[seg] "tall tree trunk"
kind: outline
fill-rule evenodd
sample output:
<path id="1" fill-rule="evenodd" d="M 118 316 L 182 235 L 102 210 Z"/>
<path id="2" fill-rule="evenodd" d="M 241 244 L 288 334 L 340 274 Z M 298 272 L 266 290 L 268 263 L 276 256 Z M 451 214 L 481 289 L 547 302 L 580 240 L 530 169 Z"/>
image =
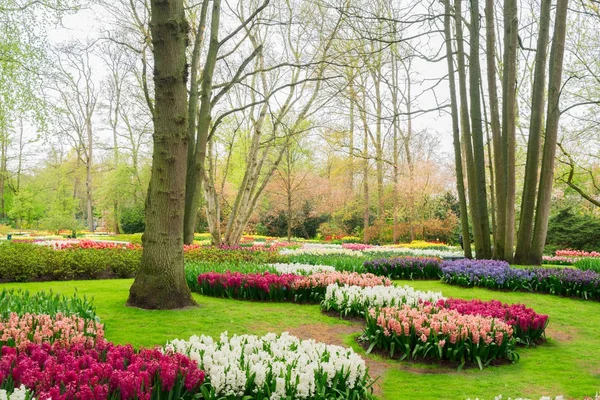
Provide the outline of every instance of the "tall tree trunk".
<path id="1" fill-rule="evenodd" d="M 491 250 L 489 220 L 487 201 L 487 194 L 485 170 L 485 161 L 483 137 L 481 106 L 479 84 L 481 73 L 480 69 L 479 56 L 480 47 L 479 42 L 479 4 L 478 0 L 471 0 L 470 42 L 469 71 L 471 111 L 471 121 L 473 145 L 474 165 L 475 170 L 473 183 L 469 182 L 470 186 L 469 190 L 475 191 L 476 209 L 473 225 L 478 227 L 475 231 L 475 238 L 476 254 L 477 258 L 484 259 L 491 258 Z"/>
<path id="2" fill-rule="evenodd" d="M 350 97 L 349 106 L 349 148 L 350 148 L 348 165 L 349 185 L 349 192 L 348 194 L 350 198 L 354 191 L 354 137 L 355 125 L 354 121 L 355 117 L 355 102 L 354 98 L 356 94 L 354 90 L 354 76 L 353 69 L 349 76 L 348 82 L 349 92 L 349 99 Z"/>
<path id="3" fill-rule="evenodd" d="M 7 171 L 7 148 L 8 140 L 7 135 L 3 127 L 1 127 L 4 132 L 0 132 L 0 190 L 0 218 L 5 218 L 6 216 L 5 199 L 4 199 L 6 183 Z"/>
<path id="4" fill-rule="evenodd" d="M 473 154 L 473 148 L 471 138 L 471 131 L 468 100 L 467 95 L 467 76 L 465 62 L 465 55 L 462 22 L 462 0 L 455 0 L 455 16 L 457 51 L 457 58 L 459 85 L 460 107 L 460 120 L 462 131 L 462 143 L 464 147 L 465 159 L 465 164 L 467 172 L 468 192 L 467 190 L 469 210 L 473 224 L 473 235 L 477 251 L 478 245 L 478 241 L 481 237 L 481 225 L 474 222 L 478 219 L 477 200 L 475 186 L 475 164 Z M 470 246 L 470 242 L 465 242 L 465 247 Z M 466 235 L 463 240 L 466 240 Z"/>
<path id="5" fill-rule="evenodd" d="M 534 230 L 529 259 L 530 264 L 539 265 L 541 262 L 548 229 L 548 220 L 550 211 L 556 149 L 557 145 L 558 125 L 560 114 L 559 105 L 566 34 L 566 23 L 568 7 L 568 0 L 558 0 L 556 8 L 555 24 L 550 57 L 550 66 L 548 92 L 548 104 L 546 122 L 546 129 L 541 170 Z"/>
<path id="6" fill-rule="evenodd" d="M 86 208 L 88 229 L 92 232 L 94 232 L 93 199 L 92 196 L 92 174 L 93 152 L 93 139 L 92 130 L 91 115 L 87 117 L 86 126 L 87 140 L 86 163 Z"/>
<path id="7" fill-rule="evenodd" d="M 516 87 L 518 24 L 517 0 L 504 0 L 504 35 L 503 82 L 502 115 L 502 138 L 504 178 L 505 212 L 504 231 L 504 253 L 497 252 L 500 257 L 509 262 L 513 262 L 513 255 L 515 224 L 515 204 L 516 174 L 515 161 L 516 139 Z"/>
<path id="8" fill-rule="evenodd" d="M 496 227 L 494 230 L 494 258 L 502 259 L 504 256 L 506 224 L 506 213 L 505 174 L 502 147 L 502 137 L 499 114 L 497 88 L 496 59 L 495 48 L 496 44 L 495 29 L 495 23 L 494 0 L 486 0 L 486 48 L 487 76 L 493 149 L 493 162 L 495 175 L 495 179 L 491 178 L 495 189 L 495 215 Z"/>
<path id="9" fill-rule="evenodd" d="M 143 236 L 143 249 L 140 269 L 130 290 L 127 305 L 150 309 L 172 309 L 195 305 L 185 278 L 183 246 L 183 216 L 185 197 L 186 158 L 188 141 L 187 122 L 188 102 L 186 84 L 186 44 L 189 27 L 185 17 L 183 0 L 151 0 L 151 30 L 154 46 L 153 50 L 155 62 L 154 73 L 155 97 L 154 132 L 153 139 L 154 145 L 151 175 L 146 204 L 146 230 Z"/>
<path id="10" fill-rule="evenodd" d="M 519 227 L 514 263 L 523 264 L 528 263 L 533 231 L 535 205 L 540 153 L 540 148 L 543 122 L 547 51 L 549 36 L 551 5 L 551 0 L 542 0 L 537 47 L 535 59 L 534 81 L 532 92 L 532 106 L 525 172 Z"/>
<path id="11" fill-rule="evenodd" d="M 444 18 L 444 28 L 446 44 L 447 64 L 449 79 L 451 107 L 453 138 L 455 161 L 455 167 L 457 183 L 457 190 L 459 199 L 461 228 L 465 258 L 472 258 L 469 229 L 467 204 L 466 200 L 462 162 L 462 154 L 460 141 L 459 120 L 456 93 L 456 86 L 454 72 L 453 52 L 451 42 L 451 23 L 450 19 L 451 11 L 450 0 L 444 0 L 445 11 Z"/>
<path id="12" fill-rule="evenodd" d="M 392 85 L 391 89 L 392 93 L 392 103 L 394 115 L 392 123 L 393 125 L 393 202 L 393 241 L 396 245 L 399 241 L 399 215 L 399 192 L 398 188 L 399 182 L 399 148 L 398 144 L 399 138 L 399 130 L 398 84 L 398 62 L 396 56 L 392 55 L 391 65 L 392 67 Z"/>
<path id="13" fill-rule="evenodd" d="M 212 84 L 214 71 L 220 46 L 218 35 L 219 31 L 221 8 L 221 0 L 214 0 L 211 15 L 211 21 L 210 42 L 202 75 L 200 98 L 200 109 L 198 113 L 197 138 L 188 149 L 187 154 L 186 195 L 184 219 L 184 244 L 193 244 L 198 211 L 200 206 L 206 155 L 207 142 L 212 116 Z M 207 1 L 205 0 L 202 7 L 201 20 L 197 34 L 193 52 L 192 67 L 192 78 L 190 96 L 190 104 L 187 109 L 189 119 L 196 116 L 198 89 L 196 79 L 207 11 Z M 196 133 L 194 121 L 188 121 L 188 134 L 191 138 Z"/>

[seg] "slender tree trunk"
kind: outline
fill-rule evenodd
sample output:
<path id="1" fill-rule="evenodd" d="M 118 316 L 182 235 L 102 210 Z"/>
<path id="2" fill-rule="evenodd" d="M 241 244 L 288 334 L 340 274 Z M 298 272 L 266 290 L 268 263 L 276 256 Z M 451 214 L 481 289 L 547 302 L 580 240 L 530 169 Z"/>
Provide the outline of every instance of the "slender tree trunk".
<path id="1" fill-rule="evenodd" d="M 548 105 L 546 121 L 546 129 L 541 170 L 534 230 L 529 259 L 530 264 L 539 265 L 541 262 L 548 229 L 548 220 L 550 211 L 556 149 L 557 145 L 558 127 L 560 114 L 559 105 L 566 33 L 566 23 L 568 7 L 568 0 L 558 0 L 556 9 L 555 24 L 550 57 L 550 66 L 548 92 Z"/>
<path id="2" fill-rule="evenodd" d="M 146 230 L 143 236 L 143 249 L 140 269 L 130 290 L 127 305 L 150 309 L 172 309 L 195 305 L 185 278 L 183 247 L 183 218 L 185 195 L 186 158 L 188 141 L 187 122 L 188 102 L 186 84 L 186 44 L 189 27 L 185 17 L 183 0 L 151 0 L 151 30 L 154 46 L 154 83 L 155 87 L 154 144 L 152 169 L 146 204 Z"/>
<path id="3" fill-rule="evenodd" d="M 399 138 L 399 126 L 398 87 L 398 62 L 394 54 L 391 61 L 392 69 L 391 74 L 392 72 L 392 101 L 394 116 L 392 124 L 393 124 L 393 241 L 396 245 L 399 241 L 399 215 L 399 192 L 398 188 L 399 182 L 399 148 L 398 144 Z"/>
<path id="4" fill-rule="evenodd" d="M 496 218 L 494 210 L 496 209 L 496 200 L 494 187 L 495 179 L 495 174 L 493 165 L 492 146 L 492 141 L 490 137 L 490 132 L 487 113 L 486 105 L 482 81 L 480 78 L 480 83 L 481 99 L 484 117 L 484 122 L 486 137 L 486 146 L 487 150 L 488 166 L 490 178 L 490 197 L 489 195 L 490 205 L 492 210 L 491 214 L 492 230 L 492 237 L 495 238 L 497 234 L 497 225 Z"/>
<path id="5" fill-rule="evenodd" d="M 540 153 L 540 149 L 543 121 L 547 51 L 549 36 L 551 5 L 551 0 L 542 0 L 537 47 L 535 61 L 534 80 L 532 92 L 532 106 L 525 172 L 519 227 L 516 250 L 514 262 L 518 264 L 528 264 L 533 231 L 535 205 Z"/>
<path id="6" fill-rule="evenodd" d="M 444 18 L 444 28 L 446 43 L 447 65 L 449 77 L 453 138 L 455 161 L 455 167 L 457 183 L 457 190 L 459 199 L 461 228 L 465 258 L 472 258 L 469 229 L 467 204 L 465 192 L 460 139 L 459 124 L 459 119 L 456 94 L 456 86 L 454 72 L 454 68 L 453 53 L 451 41 L 451 11 L 450 0 L 444 0 L 445 11 Z"/>
<path id="7" fill-rule="evenodd" d="M 1 150 L 0 159 L 0 218 L 6 218 L 5 198 L 4 200 L 6 182 L 7 170 L 7 146 L 8 140 L 6 132 L 0 132 L 0 152 Z M 1 127 L 3 131 L 4 131 L 4 127 Z"/>
<path id="8" fill-rule="evenodd" d="M 186 179 L 186 195 L 184 225 L 184 243 L 189 244 L 193 243 L 198 211 L 200 206 L 203 180 L 206 156 L 207 141 L 212 118 L 212 81 L 220 45 L 218 36 L 220 23 L 221 5 L 221 0 L 214 0 L 211 17 L 210 43 L 203 71 L 200 98 L 200 109 L 198 115 L 197 137 L 194 150 L 188 150 L 188 163 Z M 188 116 L 195 116 L 197 104 L 194 98 L 192 106 L 188 108 Z M 193 122 L 188 122 L 188 134 L 193 136 Z M 196 92 L 189 95 L 197 97 L 197 82 L 192 82 L 192 92 L 196 86 Z M 205 1 L 202 11 L 206 20 Z M 203 36 L 203 28 L 197 35 Z M 200 52 L 200 43 L 195 51 Z M 198 63 L 199 54 L 195 61 Z"/>
<path id="9" fill-rule="evenodd" d="M 354 189 L 354 137 L 355 125 L 354 121 L 355 117 L 355 103 L 354 96 L 355 98 L 354 83 L 354 76 L 353 71 L 349 77 L 349 95 L 350 99 L 349 104 L 349 121 L 350 125 L 349 130 L 349 145 L 350 151 L 348 164 L 349 186 L 349 196 L 352 196 Z"/>
<path id="10" fill-rule="evenodd" d="M 471 116 L 473 147 L 475 167 L 475 186 L 477 205 L 477 215 L 478 219 L 473 221 L 474 225 L 478 223 L 481 236 L 480 240 L 475 239 L 477 257 L 487 259 L 492 257 L 491 250 L 489 220 L 487 201 L 487 192 L 485 170 L 485 161 L 482 122 L 481 106 L 479 84 L 481 73 L 479 61 L 479 0 L 471 0 L 470 51 L 470 57 L 469 76 L 470 82 Z"/>
<path id="11" fill-rule="evenodd" d="M 464 147 L 466 169 L 467 173 L 469 209 L 473 226 L 473 234 L 476 250 L 482 248 L 481 239 L 482 235 L 481 230 L 481 225 L 475 221 L 479 221 L 478 215 L 476 191 L 475 163 L 473 153 L 473 147 L 471 139 L 471 130 L 467 92 L 467 79 L 462 22 L 462 0 L 455 0 L 455 16 L 457 51 L 457 58 L 459 85 L 460 107 L 460 119 L 462 131 L 462 143 Z M 465 242 L 465 247 L 470 246 L 470 242 Z M 479 253 L 476 257 L 482 257 Z"/>
<path id="12" fill-rule="evenodd" d="M 513 259 L 513 255 L 515 224 L 515 201 L 516 175 L 515 160 L 516 138 L 515 132 L 516 126 L 516 81 L 518 25 L 517 0 L 504 0 L 504 42 L 502 120 L 502 138 L 504 178 L 505 212 L 504 231 L 504 254 L 497 254 L 510 263 Z"/>
<path id="13" fill-rule="evenodd" d="M 495 217 L 496 226 L 494 230 L 494 258 L 502 259 L 504 256 L 504 249 L 506 225 L 506 198 L 504 182 L 505 180 L 505 174 L 502 147 L 502 136 L 500 122 L 498 103 L 498 93 L 496 77 L 496 60 L 495 47 L 496 45 L 494 0 L 486 0 L 486 47 L 487 77 L 489 98 L 490 114 L 493 150 L 493 163 L 495 174 L 495 179 L 491 178 L 494 187 L 495 197 Z"/>
<path id="14" fill-rule="evenodd" d="M 91 114 L 87 117 L 86 125 L 87 141 L 86 164 L 86 205 L 87 219 L 88 229 L 92 232 L 94 232 L 93 200 L 92 193 L 92 174 L 93 152 L 93 138 L 92 131 Z"/>

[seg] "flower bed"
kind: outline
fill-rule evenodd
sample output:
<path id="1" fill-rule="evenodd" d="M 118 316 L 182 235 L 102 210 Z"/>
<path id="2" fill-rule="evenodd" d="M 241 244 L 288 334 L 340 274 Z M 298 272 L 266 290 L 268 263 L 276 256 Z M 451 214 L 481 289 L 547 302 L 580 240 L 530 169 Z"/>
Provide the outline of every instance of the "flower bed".
<path id="1" fill-rule="evenodd" d="M 321 304 L 323 310 L 339 312 L 343 317 L 348 315 L 357 316 L 365 316 L 370 308 L 376 308 L 406 305 L 413 306 L 426 302 L 435 303 L 443 299 L 442 293 L 438 292 L 430 292 L 418 291 L 409 286 L 400 287 L 392 286 L 384 286 L 364 287 L 333 284 L 328 286 L 326 292 L 324 301 Z"/>
<path id="2" fill-rule="evenodd" d="M 52 317 L 59 313 L 66 315 L 75 315 L 83 318 L 87 320 L 97 320 L 96 311 L 92 302 L 85 297 L 79 297 L 76 292 L 73 296 L 67 296 L 58 294 L 43 292 L 39 292 L 31 294 L 27 291 L 10 289 L 11 290 L 3 289 L 0 293 L 0 318 L 8 319 L 13 312 L 19 315 L 24 315 L 28 313 L 37 314 L 46 314 Z"/>
<path id="3" fill-rule="evenodd" d="M 296 263 L 287 264 L 283 263 L 277 263 L 275 264 L 270 264 L 267 266 L 274 268 L 277 273 L 282 274 L 290 274 L 307 275 L 318 272 L 334 272 L 335 268 L 331 266 L 325 265 L 316 265 Z"/>
<path id="4" fill-rule="evenodd" d="M 358 243 L 342 243 L 342 248 L 355 251 L 360 251 L 374 247 L 373 245 Z"/>
<path id="5" fill-rule="evenodd" d="M 212 272 L 200 274 L 197 280 L 200 293 L 212 296 L 245 299 L 243 300 L 276 301 L 319 302 L 323 299 L 328 285 L 336 283 L 340 285 L 367 286 L 389 285 L 393 284 L 389 279 L 369 274 L 363 274 L 344 272 L 319 272 L 306 276 L 294 274 L 252 273 L 229 272 L 219 273 Z"/>
<path id="6" fill-rule="evenodd" d="M 301 340 L 286 333 L 279 335 L 271 333 L 261 337 L 246 335 L 229 337 L 225 332 L 218 342 L 207 336 L 192 336 L 189 341 L 175 340 L 168 343 L 165 347 L 165 351 L 185 354 L 198 363 L 199 368 L 206 372 L 207 389 L 203 392 L 205 400 L 213 400 L 227 398 L 243 398 L 247 400 L 280 399 L 372 399 L 371 383 L 364 360 L 351 349 L 319 343 L 312 340 Z"/>
<path id="7" fill-rule="evenodd" d="M 286 248 L 279 251 L 279 254 L 283 256 L 311 255 L 319 256 L 328 255 L 339 255 L 354 256 L 358 257 L 362 256 L 362 251 L 356 251 L 339 247 L 305 247 L 306 245 L 301 248 L 293 249 L 288 249 Z"/>
<path id="8" fill-rule="evenodd" d="M 16 313 L 11 313 L 9 318 L 4 320 L 0 320 L 0 346 L 8 346 L 23 349 L 32 343 L 36 344 L 49 343 L 57 343 L 63 346 L 67 346 L 75 344 L 80 344 L 87 348 L 91 348 L 98 342 L 102 342 L 104 337 L 103 325 L 95 321 L 85 320 L 84 318 L 73 316 L 65 316 L 59 313 L 52 317 L 45 314 L 31 314 L 19 315 Z"/>
<path id="9" fill-rule="evenodd" d="M 437 306 L 457 311 L 461 314 L 478 315 L 497 318 L 509 324 L 513 327 L 513 336 L 526 343 L 530 343 L 539 340 L 542 336 L 548 323 L 548 316 L 538 314 L 532 309 L 528 308 L 522 304 L 514 304 L 510 305 L 496 300 L 487 301 L 475 300 L 450 299 L 438 300 Z"/>
<path id="10" fill-rule="evenodd" d="M 600 252 L 598 252 L 594 251 L 590 252 L 578 250 L 573 250 L 568 249 L 564 250 L 557 250 L 555 253 L 556 256 L 573 257 L 575 258 L 592 257 L 600 258 Z"/>
<path id="11" fill-rule="evenodd" d="M 567 268 L 541 268 L 523 269 L 511 268 L 508 263 L 502 261 L 486 260 L 460 260 L 442 263 L 442 280 L 447 283 L 468 287 L 479 286 L 492 289 L 525 290 L 535 292 L 543 292 L 557 295 L 579 297 L 590 299 L 600 300 L 600 273 L 589 270 L 585 271 Z"/>
<path id="12" fill-rule="evenodd" d="M 368 255 L 380 253 L 396 254 L 400 255 L 415 256 L 428 257 L 449 258 L 464 257 L 464 253 L 459 251 L 416 248 L 401 247 L 383 246 L 379 246 L 363 250 L 363 253 Z"/>
<path id="13" fill-rule="evenodd" d="M 0 360 L 0 382 L 11 380 L 16 385 L 23 385 L 34 392 L 38 399 L 106 399 L 110 398 L 129 399 L 171 398 L 178 399 L 193 399 L 195 393 L 199 392 L 204 379 L 204 374 L 192 360 L 180 354 L 164 354 L 157 350 L 143 349 L 136 353 L 131 345 L 122 346 L 99 341 L 92 350 L 77 344 L 66 348 L 57 345 L 43 344 L 30 344 L 22 351 L 6 346 L 2 347 L 2 356 Z"/>
<path id="14" fill-rule="evenodd" d="M 282 301 L 294 299 L 291 292 L 292 283 L 301 278 L 301 275 L 289 274 L 284 274 L 280 275 L 267 272 L 261 273 L 250 273 L 246 274 L 238 272 L 230 272 L 220 273 L 211 272 L 201 274 L 197 277 L 201 294 L 219 297 L 236 298 L 247 300 L 259 300 Z"/>
<path id="15" fill-rule="evenodd" d="M 578 259 L 578 258 L 562 256 L 543 256 L 542 259 L 542 263 L 544 264 L 565 265 L 571 265 L 576 263 Z"/>
<path id="16" fill-rule="evenodd" d="M 515 345 L 512 326 L 498 319 L 476 315 L 463 315 L 455 310 L 441 309 L 431 305 L 424 305 L 416 307 L 405 305 L 401 307 L 386 307 L 379 309 L 372 308 L 367 315 L 367 322 L 363 338 L 369 342 L 369 352 L 375 347 L 389 353 L 392 358 L 396 353 L 401 354 L 401 359 L 410 358 L 414 359 L 431 358 L 458 363 L 460 369 L 468 362 L 477 364 L 480 369 L 497 359 L 518 360 L 518 354 L 514 351 Z"/>
<path id="17" fill-rule="evenodd" d="M 391 279 L 439 279 L 441 275 L 441 268 L 440 270 L 441 259 L 437 258 L 415 257 L 396 257 L 394 258 L 386 258 L 369 261 L 364 262 L 364 270 L 373 274 L 386 276 Z"/>

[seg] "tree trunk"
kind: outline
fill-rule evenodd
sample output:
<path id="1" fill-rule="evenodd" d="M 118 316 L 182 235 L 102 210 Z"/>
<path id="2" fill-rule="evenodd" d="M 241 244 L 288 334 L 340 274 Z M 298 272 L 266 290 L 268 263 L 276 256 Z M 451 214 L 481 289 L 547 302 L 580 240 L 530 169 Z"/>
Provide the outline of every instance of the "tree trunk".
<path id="1" fill-rule="evenodd" d="M 185 278 L 183 246 L 183 216 L 185 197 L 186 158 L 188 141 L 187 122 L 188 101 L 186 86 L 186 44 L 189 27 L 185 18 L 183 0 L 151 0 L 151 30 L 154 46 L 153 50 L 155 62 L 154 73 L 155 95 L 154 132 L 153 139 L 154 145 L 151 175 L 146 204 L 146 230 L 143 236 L 143 249 L 140 269 L 130 290 L 127 305 L 149 309 L 172 309 L 195 305 Z"/>
<path id="2" fill-rule="evenodd" d="M 501 259 L 504 257 L 504 249 L 506 226 L 506 213 L 505 174 L 502 147 L 502 136 L 500 124 L 496 78 L 496 59 L 495 48 L 496 47 L 494 1 L 492 0 L 486 0 L 486 48 L 487 76 L 493 149 L 493 162 L 495 174 L 495 179 L 491 179 L 495 189 L 495 215 L 496 227 L 494 230 L 494 258 Z"/>
<path id="3" fill-rule="evenodd" d="M 479 84 L 481 73 L 479 61 L 479 4 L 478 0 L 471 0 L 470 42 L 469 71 L 471 111 L 471 120 L 473 147 L 474 165 L 474 180 L 473 185 L 470 181 L 470 191 L 475 190 L 476 210 L 473 225 L 478 227 L 475 231 L 475 238 L 476 254 L 477 258 L 484 259 L 491 258 L 491 250 L 489 220 L 487 201 L 487 194 L 485 170 L 485 161 L 483 137 L 481 106 Z"/>
<path id="4" fill-rule="evenodd" d="M 525 172 L 518 236 L 514 262 L 518 264 L 528 264 L 533 230 L 535 205 L 540 153 L 540 149 L 544 110 L 545 82 L 546 72 L 547 50 L 549 35 L 551 4 L 551 0 L 542 0 L 541 7 L 540 22 L 535 61 L 534 80 L 532 92 L 532 106 Z"/>
<path id="5" fill-rule="evenodd" d="M 450 19 L 451 11 L 450 0 L 444 0 L 445 11 L 444 18 L 444 28 L 446 43 L 447 63 L 449 78 L 451 109 L 455 165 L 457 184 L 457 190 L 459 199 L 461 228 L 465 258 L 472 258 L 468 219 L 468 214 L 464 183 L 459 125 L 459 119 L 456 94 L 456 88 L 454 72 L 453 52 L 451 42 L 451 23 Z"/>
<path id="6" fill-rule="evenodd" d="M 200 97 L 200 109 L 198 115 L 197 138 L 192 149 L 188 149 L 187 154 L 186 195 L 184 221 L 184 244 L 193 244 L 198 211 L 200 206 L 206 155 L 207 142 L 212 116 L 212 81 L 220 45 L 218 36 L 221 10 L 221 0 L 214 0 L 211 17 L 211 23 L 210 42 L 205 64 L 202 74 L 202 83 Z M 197 35 L 192 62 L 197 64 L 192 69 L 193 78 L 196 79 L 201 42 L 204 31 L 203 27 L 206 16 L 207 1 L 204 0 L 200 25 Z M 197 105 L 197 82 L 191 81 L 190 104 L 187 111 L 189 119 L 195 117 Z M 188 134 L 191 138 L 195 133 L 193 121 L 188 121 Z"/>
<path id="7" fill-rule="evenodd" d="M 86 159 L 86 208 L 88 229 L 92 232 L 94 232 L 93 200 L 92 195 L 92 174 L 93 152 L 93 138 L 92 131 L 91 114 L 87 117 L 86 125 L 86 129 L 88 144 L 87 142 Z"/>
<path id="8" fill-rule="evenodd" d="M 504 53 L 502 115 L 502 147 L 504 175 L 505 215 L 504 228 L 505 226 L 504 245 L 504 254 L 497 254 L 508 262 L 512 262 L 513 256 L 515 221 L 515 203 L 516 173 L 515 162 L 516 138 L 515 134 L 516 120 L 516 99 L 517 45 L 518 25 L 517 0 L 504 0 Z"/>
<path id="9" fill-rule="evenodd" d="M 478 245 L 478 241 L 481 237 L 481 228 L 480 224 L 476 223 L 478 211 L 476 207 L 477 201 L 475 186 L 475 166 L 471 136 L 471 131 L 468 100 L 467 97 L 467 80 L 462 22 L 462 0 L 455 0 L 455 15 L 457 50 L 457 57 L 459 84 L 460 108 L 460 119 L 462 131 L 462 143 L 464 148 L 468 187 L 467 191 L 469 210 L 473 224 L 473 235 L 477 251 Z M 465 242 L 465 246 L 470 246 L 470 242 Z M 463 239 L 465 241 L 466 235 Z"/>
<path id="10" fill-rule="evenodd" d="M 557 145 L 558 125 L 560 114 L 559 105 L 566 32 L 566 23 L 568 7 L 568 0 L 558 0 L 556 9 L 555 24 L 550 57 L 550 66 L 548 92 L 548 103 L 546 123 L 546 129 L 541 170 L 534 230 L 529 259 L 529 263 L 535 265 L 541 264 L 548 227 L 548 220 L 550 211 L 556 149 Z"/>

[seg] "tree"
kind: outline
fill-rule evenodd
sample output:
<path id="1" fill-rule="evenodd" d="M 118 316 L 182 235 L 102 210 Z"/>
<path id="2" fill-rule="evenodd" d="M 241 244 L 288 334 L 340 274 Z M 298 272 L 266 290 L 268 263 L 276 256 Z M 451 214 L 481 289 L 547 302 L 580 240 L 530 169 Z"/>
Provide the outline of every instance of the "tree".
<path id="1" fill-rule="evenodd" d="M 185 182 L 188 138 L 187 125 L 188 114 L 186 45 L 188 40 L 189 26 L 185 18 L 183 0 L 151 0 L 151 33 L 153 38 L 155 101 L 152 170 L 146 203 L 146 229 L 143 235 L 143 250 L 140 268 L 131 287 L 127 304 L 130 306 L 153 309 L 172 309 L 195 305 L 185 278 L 183 247 L 183 214 L 185 198 Z"/>

